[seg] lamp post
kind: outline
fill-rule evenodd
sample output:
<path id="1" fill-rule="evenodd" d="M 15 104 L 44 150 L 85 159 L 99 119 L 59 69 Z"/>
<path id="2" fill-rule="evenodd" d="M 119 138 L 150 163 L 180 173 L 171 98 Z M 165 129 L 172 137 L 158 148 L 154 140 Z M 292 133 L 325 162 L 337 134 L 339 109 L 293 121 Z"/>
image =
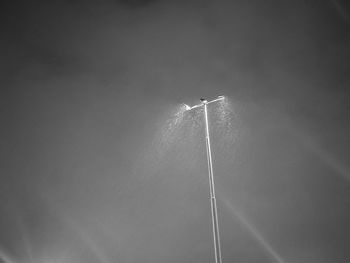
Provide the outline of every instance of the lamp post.
<path id="1" fill-rule="evenodd" d="M 209 102 L 205 99 L 200 99 L 201 103 L 197 105 L 191 107 L 185 104 L 185 110 L 191 110 L 200 107 L 204 107 L 205 132 L 206 144 L 207 155 L 208 169 L 209 178 L 210 198 L 211 208 L 212 226 L 214 245 L 215 263 L 222 263 L 221 252 L 219 229 L 217 210 L 216 198 L 215 193 L 215 187 L 213 174 L 212 159 L 211 153 L 210 136 L 209 129 L 208 116 L 207 105 L 211 103 L 219 101 L 224 99 L 224 96 L 220 96 L 215 99 Z"/>

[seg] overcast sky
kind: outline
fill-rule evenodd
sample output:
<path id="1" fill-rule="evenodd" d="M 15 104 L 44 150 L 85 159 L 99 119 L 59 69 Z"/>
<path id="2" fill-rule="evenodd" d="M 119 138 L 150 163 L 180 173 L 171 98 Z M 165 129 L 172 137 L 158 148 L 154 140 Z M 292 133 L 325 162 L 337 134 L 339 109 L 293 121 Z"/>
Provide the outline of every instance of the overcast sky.
<path id="1" fill-rule="evenodd" d="M 223 262 L 296 263 L 350 263 L 350 105 L 350 7 L 345 0 L 245 0 L 146 0 L 57 0 L 53 1 L 14 1 L 1 8 L 0 68 L 1 72 L 1 112 L 0 255 L 0 263 L 99 263 L 214 262 L 206 156 L 202 112 L 198 111 L 177 115 L 181 103 L 194 104 L 202 97 L 212 99 L 219 95 L 227 96 L 227 107 L 211 104 L 209 110 Z"/>

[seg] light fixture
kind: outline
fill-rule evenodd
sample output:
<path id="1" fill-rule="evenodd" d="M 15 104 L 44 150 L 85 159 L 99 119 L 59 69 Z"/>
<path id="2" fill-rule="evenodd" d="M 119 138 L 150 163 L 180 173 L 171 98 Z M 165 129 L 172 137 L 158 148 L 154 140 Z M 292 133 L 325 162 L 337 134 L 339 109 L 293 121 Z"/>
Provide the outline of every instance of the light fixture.
<path id="1" fill-rule="evenodd" d="M 207 105 L 211 103 L 225 99 L 225 96 L 219 96 L 213 100 L 208 102 L 205 98 L 200 98 L 201 104 L 196 105 L 191 107 L 185 104 L 186 110 L 191 110 L 200 107 L 204 106 L 205 133 L 206 140 L 207 160 L 208 164 L 209 184 L 210 190 L 211 212 L 212 222 L 212 226 L 214 245 L 215 263 L 222 263 L 221 252 L 219 229 L 218 219 L 217 208 L 215 193 L 215 187 L 213 173 L 212 157 L 211 153 L 210 138 L 209 129 L 208 116 Z"/>

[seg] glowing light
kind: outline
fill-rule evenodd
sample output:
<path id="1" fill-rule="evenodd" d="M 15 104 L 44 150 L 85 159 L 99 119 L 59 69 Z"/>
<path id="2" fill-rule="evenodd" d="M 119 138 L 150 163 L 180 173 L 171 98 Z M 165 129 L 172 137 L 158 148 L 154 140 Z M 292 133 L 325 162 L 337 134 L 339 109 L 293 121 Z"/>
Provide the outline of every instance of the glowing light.
<path id="1" fill-rule="evenodd" d="M 189 105 L 185 104 L 183 104 L 183 105 L 185 109 L 185 111 L 191 110 L 191 107 Z"/>

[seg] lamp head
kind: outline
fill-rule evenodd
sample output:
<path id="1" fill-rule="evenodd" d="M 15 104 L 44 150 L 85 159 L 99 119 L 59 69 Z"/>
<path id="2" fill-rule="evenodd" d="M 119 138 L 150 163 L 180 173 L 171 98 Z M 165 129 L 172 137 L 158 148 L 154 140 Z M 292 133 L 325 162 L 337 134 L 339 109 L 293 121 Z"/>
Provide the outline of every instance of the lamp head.
<path id="1" fill-rule="evenodd" d="M 201 98 L 200 101 L 205 104 L 206 102 L 207 104 L 207 100 L 205 98 Z"/>
<path id="2" fill-rule="evenodd" d="M 185 111 L 191 110 L 191 107 L 189 105 L 185 104 L 183 104 L 183 105 L 185 109 Z"/>

